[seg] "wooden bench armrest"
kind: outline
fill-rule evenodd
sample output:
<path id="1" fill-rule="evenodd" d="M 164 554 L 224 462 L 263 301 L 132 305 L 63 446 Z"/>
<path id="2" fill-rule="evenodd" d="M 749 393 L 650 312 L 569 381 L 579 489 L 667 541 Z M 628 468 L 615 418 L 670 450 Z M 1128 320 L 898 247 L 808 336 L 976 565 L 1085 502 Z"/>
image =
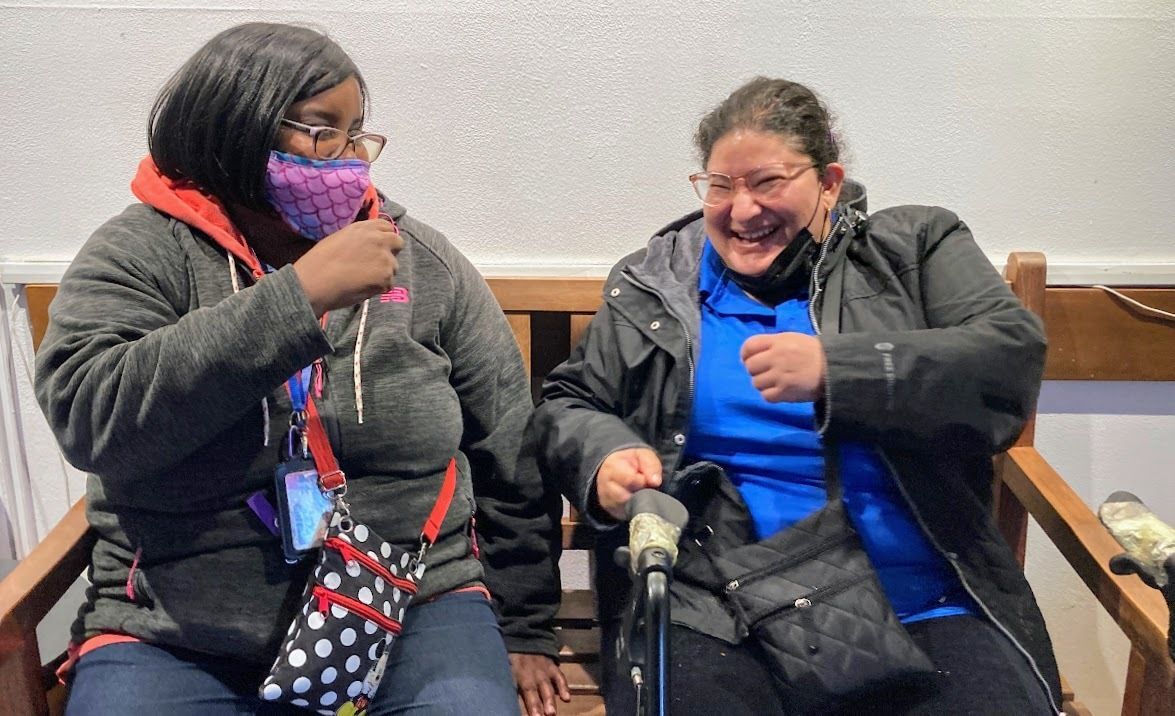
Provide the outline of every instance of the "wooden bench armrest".
<path id="1" fill-rule="evenodd" d="M 0 627 L 16 626 L 23 630 L 33 630 L 88 566 L 95 537 L 87 523 L 85 498 L 78 500 L 43 540 L 0 583 Z"/>
<path id="2" fill-rule="evenodd" d="M 41 542 L 0 583 L 0 682 L 5 685 L 0 694 L 0 714 L 42 714 L 61 710 L 61 690 L 53 690 L 53 664 L 43 668 L 36 634 L 37 626 L 88 566 L 95 537 L 86 519 L 84 498 L 76 503 Z"/>
<path id="3" fill-rule="evenodd" d="M 1168 613 L 1166 604 L 1159 592 L 1143 584 L 1136 576 L 1117 576 L 1108 569 L 1109 559 L 1124 551 L 1088 507 L 1033 446 L 1012 447 L 996 460 L 999 477 L 1013 492 L 1123 631 L 1136 650 L 1140 650 L 1157 664 L 1170 663 L 1167 641 Z"/>

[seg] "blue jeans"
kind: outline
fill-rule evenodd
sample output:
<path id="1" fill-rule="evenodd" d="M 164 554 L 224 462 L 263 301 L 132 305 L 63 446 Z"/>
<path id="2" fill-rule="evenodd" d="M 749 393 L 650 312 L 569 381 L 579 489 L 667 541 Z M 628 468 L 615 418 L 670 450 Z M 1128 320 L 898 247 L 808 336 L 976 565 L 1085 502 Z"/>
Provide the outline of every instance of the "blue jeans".
<path id="1" fill-rule="evenodd" d="M 394 714 L 517 715 L 519 711 L 516 691 L 500 629 L 489 602 L 479 593 L 456 593 L 413 607 L 406 613 L 403 632 L 393 645 L 384 678 L 367 713 L 371 716 L 386 716 Z M 310 713 L 296 707 L 278 706 L 260 701 L 255 694 L 262 677 L 256 667 L 218 657 L 143 643 L 120 643 L 101 647 L 83 656 L 76 665 L 67 708 L 67 716 L 119 714 L 164 714 L 171 716 L 299 715 Z"/>

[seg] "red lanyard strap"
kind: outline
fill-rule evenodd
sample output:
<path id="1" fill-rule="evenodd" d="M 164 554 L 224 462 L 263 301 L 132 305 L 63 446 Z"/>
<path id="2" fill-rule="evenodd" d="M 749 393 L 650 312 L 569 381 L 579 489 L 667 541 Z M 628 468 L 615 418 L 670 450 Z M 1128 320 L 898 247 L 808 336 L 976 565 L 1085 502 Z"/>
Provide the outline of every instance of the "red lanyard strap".
<path id="1" fill-rule="evenodd" d="M 307 423 L 305 428 L 307 441 L 319 475 L 320 487 L 325 491 L 335 491 L 345 487 L 346 483 L 346 478 L 338 463 L 322 423 L 313 399 L 308 396 L 307 401 Z"/>

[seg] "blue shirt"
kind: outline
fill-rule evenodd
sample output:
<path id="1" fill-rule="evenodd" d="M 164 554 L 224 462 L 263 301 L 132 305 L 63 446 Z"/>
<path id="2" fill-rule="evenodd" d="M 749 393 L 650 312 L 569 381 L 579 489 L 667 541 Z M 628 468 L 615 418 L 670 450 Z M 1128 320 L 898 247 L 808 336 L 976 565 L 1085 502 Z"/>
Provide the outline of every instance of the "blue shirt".
<path id="1" fill-rule="evenodd" d="M 759 537 L 764 538 L 802 519 L 826 504 L 823 454 L 812 403 L 768 403 L 754 387 L 738 355 L 745 339 L 761 333 L 793 332 L 816 335 L 808 315 L 808 295 L 799 295 L 771 308 L 750 298 L 729 276 L 708 240 L 704 247 L 699 282 L 702 314 L 695 391 L 686 456 L 689 461 L 709 460 L 722 465 L 748 505 Z M 905 622 L 971 612 L 971 602 L 950 566 L 933 548 L 917 524 L 883 463 L 870 445 L 847 442 L 841 446 L 841 471 L 845 505 L 896 613 Z"/>

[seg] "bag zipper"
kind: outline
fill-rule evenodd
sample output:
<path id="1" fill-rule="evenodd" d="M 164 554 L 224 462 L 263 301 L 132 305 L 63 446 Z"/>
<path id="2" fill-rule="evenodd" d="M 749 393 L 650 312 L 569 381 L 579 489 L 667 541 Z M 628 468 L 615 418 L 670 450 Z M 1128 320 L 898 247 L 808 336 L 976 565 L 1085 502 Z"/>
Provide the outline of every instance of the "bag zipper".
<path id="1" fill-rule="evenodd" d="M 758 568 L 740 577 L 730 580 L 725 586 L 725 591 L 731 593 L 769 574 L 805 561 L 811 557 L 854 537 L 856 533 L 844 533 L 825 540 L 797 553 L 763 567 Z"/>
<path id="2" fill-rule="evenodd" d="M 332 537 L 324 541 L 324 547 L 340 552 L 346 561 L 354 560 L 365 566 L 386 582 L 412 595 L 416 595 L 418 587 L 416 583 L 393 575 L 380 563 L 363 552 L 347 541 L 337 537 Z"/>
<path id="3" fill-rule="evenodd" d="M 866 573 L 857 575 L 848 580 L 819 588 L 804 596 L 800 597 L 789 603 L 777 606 L 757 618 L 755 622 L 756 624 L 783 612 L 791 610 L 799 611 L 813 607 L 820 600 L 831 597 L 870 578 L 871 574 Z"/>
<path id="4" fill-rule="evenodd" d="M 317 599 L 317 607 L 319 612 L 325 614 L 329 609 L 330 605 L 335 604 L 356 615 L 364 618 L 374 623 L 385 631 L 397 635 L 401 633 L 402 625 L 397 621 L 387 616 L 370 606 L 351 598 L 328 589 L 321 585 L 315 584 L 313 591 L 313 597 Z"/>

